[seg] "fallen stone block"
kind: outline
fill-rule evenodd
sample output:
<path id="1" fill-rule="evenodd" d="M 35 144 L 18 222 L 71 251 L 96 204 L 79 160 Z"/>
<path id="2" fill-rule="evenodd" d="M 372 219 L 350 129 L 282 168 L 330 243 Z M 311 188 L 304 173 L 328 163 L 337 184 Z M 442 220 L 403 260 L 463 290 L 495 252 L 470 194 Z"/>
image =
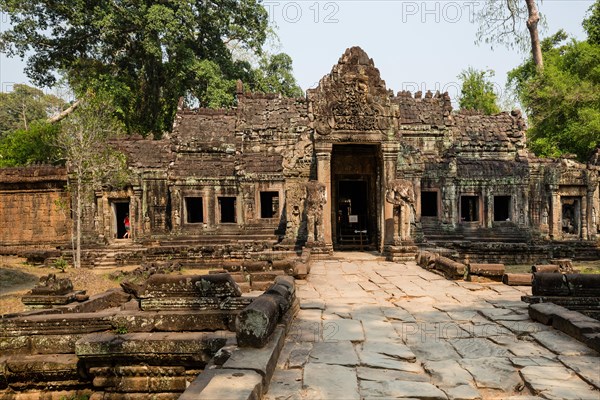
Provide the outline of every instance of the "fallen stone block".
<path id="1" fill-rule="evenodd" d="M 261 347 L 265 345 L 270 335 L 275 328 L 281 315 L 279 304 L 282 298 L 278 295 L 264 294 L 259 297 L 238 315 L 236 322 L 237 329 L 236 334 L 239 346 L 246 347 Z"/>
<path id="2" fill-rule="evenodd" d="M 534 273 L 532 281 L 532 292 L 533 296 L 567 296 L 571 293 L 565 281 L 562 274 L 550 273 Z"/>
<path id="3" fill-rule="evenodd" d="M 532 273 L 559 273 L 560 269 L 559 265 L 553 264 L 545 264 L 541 265 L 533 265 L 531 268 Z"/>
<path id="4" fill-rule="evenodd" d="M 237 316 L 236 323 L 236 335 L 239 346 L 261 347 L 264 346 L 279 320 L 289 308 L 293 301 L 295 293 L 295 288 L 293 278 L 286 276 L 278 276 L 275 281 L 267 290 L 264 294 L 258 297 Z"/>
<path id="5" fill-rule="evenodd" d="M 244 261 L 242 264 L 243 269 L 248 272 L 257 272 L 266 271 L 270 270 L 270 265 L 268 261 Z"/>
<path id="6" fill-rule="evenodd" d="M 435 269 L 442 271 L 446 276 L 452 279 L 460 279 L 464 278 L 467 267 L 463 264 L 442 256 L 437 257 L 435 264 Z"/>
<path id="7" fill-rule="evenodd" d="M 469 275 L 473 275 L 486 277 L 496 281 L 500 281 L 505 272 L 505 268 L 504 264 L 485 264 L 473 263 L 468 265 L 468 271 Z"/>
<path id="8" fill-rule="evenodd" d="M 569 289 L 569 294 L 572 296 L 576 296 L 587 297 L 591 296 L 600 297 L 600 275 L 594 274 L 565 274 L 564 278 Z"/>
<path id="9" fill-rule="evenodd" d="M 532 286 L 532 277 L 533 277 L 531 273 L 507 273 L 502 276 L 502 283 L 511 286 Z"/>

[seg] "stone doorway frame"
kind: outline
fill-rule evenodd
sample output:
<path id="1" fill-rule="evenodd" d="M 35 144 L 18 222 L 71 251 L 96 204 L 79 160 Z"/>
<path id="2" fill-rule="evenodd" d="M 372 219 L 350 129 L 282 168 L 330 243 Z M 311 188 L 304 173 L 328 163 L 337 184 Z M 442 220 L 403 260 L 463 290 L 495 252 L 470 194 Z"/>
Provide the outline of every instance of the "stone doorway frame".
<path id="1" fill-rule="evenodd" d="M 394 232 L 396 228 L 394 221 L 394 206 L 385 200 L 385 192 L 389 183 L 396 179 L 397 160 L 400 148 L 400 143 L 396 141 L 356 141 L 348 140 L 324 141 L 318 141 L 314 144 L 317 169 L 317 180 L 326 186 L 326 202 L 323 207 L 323 217 L 324 245 L 329 251 L 333 251 L 334 225 L 332 221 L 333 216 L 332 195 L 332 173 L 331 166 L 333 145 L 370 145 L 377 146 L 376 153 L 378 169 L 376 179 L 376 190 L 374 194 L 376 198 L 376 205 L 375 210 L 377 221 L 376 246 L 378 251 L 383 253 L 386 246 L 394 244 Z"/>
<path id="2" fill-rule="evenodd" d="M 110 199 L 109 202 L 111 213 L 110 236 L 111 240 L 132 239 L 133 237 L 133 225 L 134 221 L 131 210 L 131 202 L 129 198 L 120 198 L 118 199 Z M 128 214 L 130 222 L 130 231 L 129 238 L 123 238 L 118 236 L 119 230 L 119 219 L 118 204 L 127 204 Z"/>

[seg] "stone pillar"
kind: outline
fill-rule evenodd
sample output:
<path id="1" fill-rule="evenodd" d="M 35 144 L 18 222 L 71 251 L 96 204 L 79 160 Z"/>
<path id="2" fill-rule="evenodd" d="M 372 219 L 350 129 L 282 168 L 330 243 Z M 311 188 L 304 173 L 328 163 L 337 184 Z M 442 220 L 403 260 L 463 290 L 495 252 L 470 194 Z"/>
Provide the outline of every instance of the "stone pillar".
<path id="1" fill-rule="evenodd" d="M 492 191 L 487 188 L 482 190 L 482 194 L 484 214 L 485 219 L 484 224 L 487 228 L 492 228 L 494 219 L 494 195 Z"/>
<path id="2" fill-rule="evenodd" d="M 383 170 L 381 196 L 383 203 L 383 229 L 382 236 L 384 245 L 394 245 L 398 240 L 398 233 L 401 228 L 398 224 L 404 219 L 404 210 L 400 210 L 399 218 L 394 218 L 394 205 L 385 200 L 385 192 L 390 183 L 396 179 L 396 171 L 398 155 L 400 144 L 397 142 L 385 142 L 381 144 L 381 151 L 383 163 Z M 403 234 L 399 237 L 404 240 Z"/>
<path id="3" fill-rule="evenodd" d="M 587 239 L 591 240 L 595 239 L 597 230 L 597 210 L 595 206 L 594 201 L 595 186 L 591 185 L 588 185 L 586 198 L 587 204 L 587 213 L 584 217 L 587 221 Z"/>
<path id="4" fill-rule="evenodd" d="M 556 240 L 560 239 L 561 235 L 561 213 L 560 196 L 558 192 L 558 185 L 549 185 L 550 195 L 551 200 L 550 203 L 549 224 L 550 226 L 550 238 Z"/>
<path id="5" fill-rule="evenodd" d="M 142 192 L 141 187 L 133 187 L 132 193 L 130 197 L 130 219 L 131 233 L 133 238 L 139 238 L 143 236 L 143 220 L 144 222 L 143 214 L 141 198 L 142 196 Z"/>
<path id="6" fill-rule="evenodd" d="M 332 234 L 332 226 L 331 222 L 332 216 L 332 204 L 331 175 L 331 163 L 332 143 L 325 143 L 321 142 L 315 144 L 317 164 L 317 180 L 325 185 L 326 189 L 326 202 L 323 207 L 323 214 L 322 218 L 325 246 L 330 249 L 333 247 Z"/>

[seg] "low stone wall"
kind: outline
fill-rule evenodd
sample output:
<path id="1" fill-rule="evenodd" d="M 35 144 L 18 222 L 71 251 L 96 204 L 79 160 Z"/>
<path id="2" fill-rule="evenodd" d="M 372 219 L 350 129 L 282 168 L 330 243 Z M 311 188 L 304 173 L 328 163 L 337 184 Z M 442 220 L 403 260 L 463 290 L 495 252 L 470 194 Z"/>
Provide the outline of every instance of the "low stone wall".
<path id="1" fill-rule="evenodd" d="M 288 328 L 298 308 L 293 277 L 278 277 L 262 296 L 242 296 L 240 288 L 229 274 L 199 275 L 154 275 L 144 284 L 123 284 L 124 290 L 114 290 L 91 297 L 87 300 L 53 308 L 0 316 L 0 399 L 54 398 L 90 395 L 93 400 L 146 399 L 152 396 L 162 399 L 177 399 L 190 386 L 195 394 L 206 389 L 208 394 L 225 382 L 228 370 L 235 386 L 261 395 L 266 391 Z M 251 342 L 257 347 L 248 348 L 247 334 L 239 329 L 244 326 L 242 314 L 249 315 L 258 307 L 252 304 L 266 297 L 271 298 L 277 311 L 273 320 L 263 326 L 259 320 L 260 342 Z"/>

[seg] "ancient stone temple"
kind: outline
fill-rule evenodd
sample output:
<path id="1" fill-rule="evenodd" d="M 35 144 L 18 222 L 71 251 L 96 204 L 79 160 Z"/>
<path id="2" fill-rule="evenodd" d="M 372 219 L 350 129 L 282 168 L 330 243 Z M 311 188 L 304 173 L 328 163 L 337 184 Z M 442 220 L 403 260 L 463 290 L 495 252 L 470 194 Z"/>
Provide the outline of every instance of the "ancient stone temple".
<path id="1" fill-rule="evenodd" d="M 562 256 L 577 249 L 578 256 L 596 256 L 599 201 L 597 166 L 568 159 L 539 159 L 527 150 L 524 119 L 518 111 L 490 116 L 452 110 L 449 94 L 394 92 L 387 88 L 372 60 L 358 46 L 348 49 L 333 68 L 303 99 L 247 93 L 238 82 L 237 107 L 228 110 L 188 109 L 179 108 L 172 133 L 161 140 L 132 138 L 114 143 L 127 156 L 133 179 L 125 189 L 96 191 L 86 209 L 86 242 L 91 246 L 129 242 L 137 244 L 139 252 L 164 248 L 186 251 L 187 256 L 222 257 L 276 249 L 291 250 L 306 246 L 320 252 L 348 249 L 369 249 L 388 254 L 409 253 L 415 244 L 454 247 L 471 257 L 512 257 L 516 261 L 527 261 L 531 258 Z M 4 172 L 0 178 L 1 223 L 12 226 L 28 205 L 26 200 L 13 201 L 22 187 L 6 180 Z M 39 182 L 31 189 L 47 203 L 47 196 L 59 196 Z M 0 243 L 11 245 L 11 231 L 1 231 Z M 131 225 L 131 239 L 123 239 L 126 215 Z M 56 217 L 54 231 L 64 232 L 64 220 Z M 52 233 L 47 228 L 19 243 Z M 36 230 L 35 221 L 24 220 L 25 228 Z M 64 240 L 64 235 L 55 235 L 55 241 Z"/>

